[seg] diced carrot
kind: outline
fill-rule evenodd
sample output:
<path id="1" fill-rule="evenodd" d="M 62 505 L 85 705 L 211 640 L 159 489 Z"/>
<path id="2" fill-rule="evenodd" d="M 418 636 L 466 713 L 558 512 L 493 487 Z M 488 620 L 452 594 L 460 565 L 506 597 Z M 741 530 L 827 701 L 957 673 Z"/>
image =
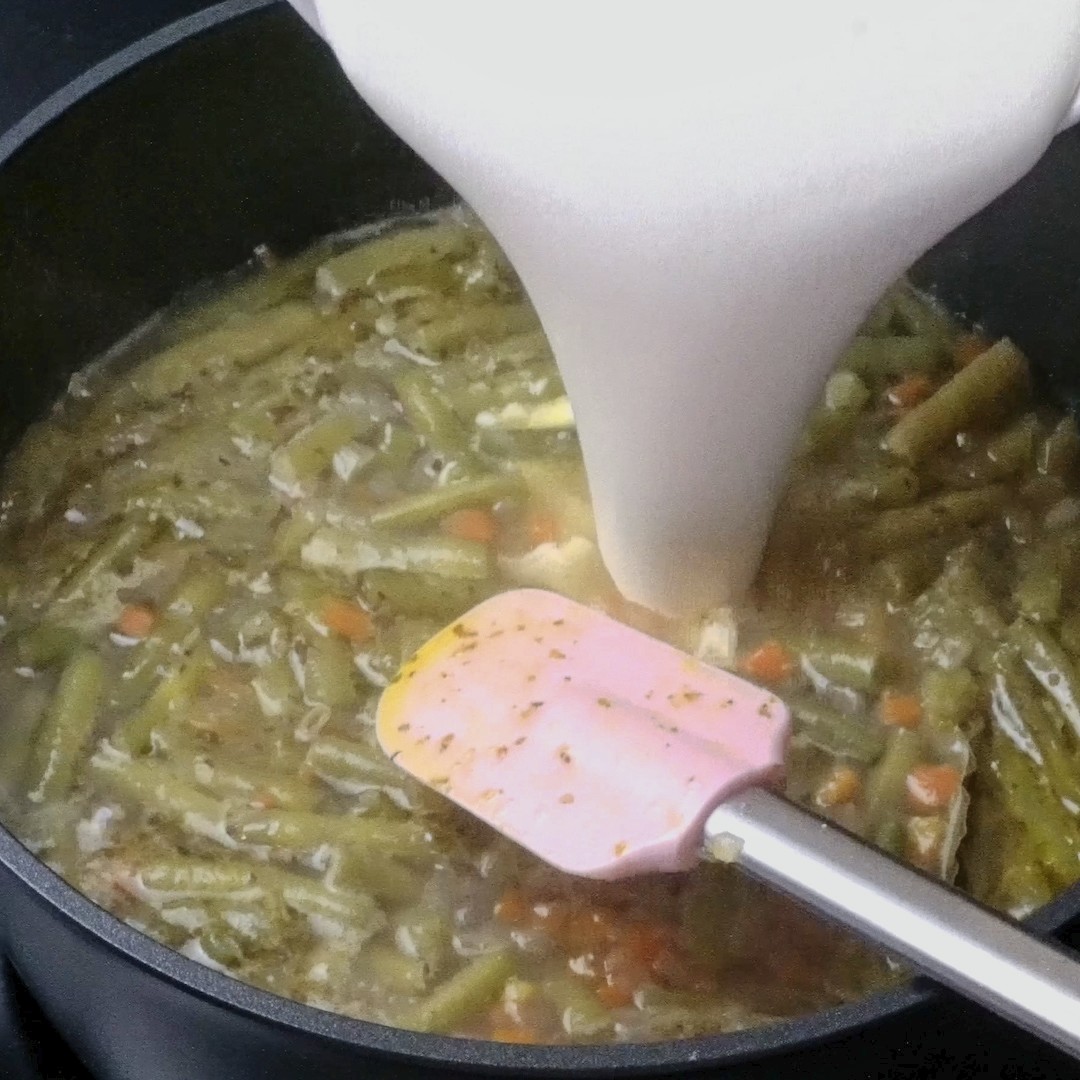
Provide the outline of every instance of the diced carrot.
<path id="1" fill-rule="evenodd" d="M 115 630 L 123 636 L 132 638 L 143 639 L 149 636 L 157 622 L 157 613 L 150 606 L 143 604 L 128 604 L 123 607 L 114 624 Z"/>
<path id="2" fill-rule="evenodd" d="M 530 909 L 529 923 L 533 928 L 538 929 L 547 934 L 558 943 L 565 944 L 570 917 L 569 905 L 564 901 L 550 900 L 535 902 Z"/>
<path id="3" fill-rule="evenodd" d="M 596 989 L 595 994 L 600 1003 L 610 1009 L 622 1007 L 629 1005 L 633 1002 L 634 991 L 621 984 L 613 983 L 603 983 Z"/>
<path id="4" fill-rule="evenodd" d="M 906 788 L 910 803 L 918 810 L 934 810 L 947 807 L 959 790 L 961 783 L 960 773 L 954 766 L 922 764 L 915 767 L 907 777 Z"/>
<path id="5" fill-rule="evenodd" d="M 538 1043 L 540 1040 L 536 1032 L 524 1027 L 508 1025 L 502 1025 L 492 1029 L 490 1037 L 492 1041 L 504 1043 L 521 1044 Z"/>
<path id="6" fill-rule="evenodd" d="M 651 981 L 652 966 L 668 946 L 643 949 L 641 940 L 633 943 L 627 940 L 628 927 L 619 932 L 618 941 L 604 957 L 601 965 L 604 982 L 597 992 L 601 1000 L 608 999 L 609 1007 L 628 1004 L 632 1001 L 634 993 L 643 985 Z"/>
<path id="7" fill-rule="evenodd" d="M 495 905 L 494 910 L 494 915 L 500 922 L 510 925 L 519 925 L 527 921 L 533 913 L 532 908 L 522 891 L 511 887 L 505 891 Z"/>
<path id="8" fill-rule="evenodd" d="M 599 907 L 572 912 L 566 928 L 567 945 L 568 951 L 575 955 L 580 954 L 596 953 L 602 950 L 616 938 L 618 929 L 617 920 L 613 912 L 605 908 Z"/>
<path id="9" fill-rule="evenodd" d="M 847 766 L 837 766 L 821 786 L 814 797 L 817 804 L 823 807 L 831 807 L 850 803 L 856 800 L 862 792 L 862 782 L 858 772 Z"/>
<path id="10" fill-rule="evenodd" d="M 374 632 L 374 625 L 371 616 L 356 603 L 336 597 L 328 597 L 323 602 L 320 614 L 323 622 L 329 630 L 355 644 L 360 644 L 369 640 Z"/>
<path id="11" fill-rule="evenodd" d="M 675 935 L 672 928 L 646 923 L 635 923 L 625 928 L 619 935 L 619 946 L 638 962 L 647 965 L 651 964 L 665 948 L 671 948 L 674 943 Z M 610 960 L 614 957 L 614 951 Z"/>
<path id="12" fill-rule="evenodd" d="M 795 670 L 795 659 L 791 652 L 777 641 L 773 640 L 764 643 L 745 656 L 740 665 L 742 671 L 752 679 L 768 683 L 777 683 L 785 681 L 793 675 Z"/>
<path id="13" fill-rule="evenodd" d="M 952 355 L 954 366 L 959 369 L 965 367 L 989 348 L 991 343 L 979 334 L 967 333 L 957 338 L 953 346 Z"/>
<path id="14" fill-rule="evenodd" d="M 931 395 L 933 389 L 933 385 L 929 377 L 921 373 L 916 373 L 905 378 L 891 387 L 887 392 L 886 397 L 889 403 L 901 409 L 909 408 L 921 402 Z"/>
<path id="15" fill-rule="evenodd" d="M 526 521 L 526 533 L 530 543 L 535 547 L 545 543 L 554 543 L 560 540 L 562 531 L 558 520 L 553 514 L 538 511 L 531 512 Z"/>
<path id="16" fill-rule="evenodd" d="M 489 509 L 479 508 L 463 508 L 448 515 L 441 521 L 441 530 L 447 535 L 457 539 L 489 544 L 495 540 L 498 533 L 498 524 L 494 515 Z"/>
<path id="17" fill-rule="evenodd" d="M 276 809 L 280 807 L 280 800 L 271 792 L 267 791 L 256 794 L 250 799 L 250 805 L 255 808 L 265 810 Z"/>
<path id="18" fill-rule="evenodd" d="M 918 727 L 922 718 L 922 705 L 917 695 L 905 694 L 890 690 L 885 690 L 881 696 L 879 703 L 879 715 L 883 723 L 891 726 L 912 729 Z"/>

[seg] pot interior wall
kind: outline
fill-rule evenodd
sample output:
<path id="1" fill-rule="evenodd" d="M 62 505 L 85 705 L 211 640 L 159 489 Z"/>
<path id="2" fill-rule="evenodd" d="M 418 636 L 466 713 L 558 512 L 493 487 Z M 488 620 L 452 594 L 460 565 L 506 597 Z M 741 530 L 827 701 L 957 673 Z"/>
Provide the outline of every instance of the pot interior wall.
<path id="1" fill-rule="evenodd" d="M 450 190 L 359 101 L 323 45 L 284 7 L 244 16 L 123 76 L 59 118 L 0 171 L 0 354 L 6 370 L 0 393 L 0 453 L 61 390 L 69 373 L 125 334 L 185 288 L 243 263 L 259 243 L 286 254 L 329 232 L 451 199 Z"/>

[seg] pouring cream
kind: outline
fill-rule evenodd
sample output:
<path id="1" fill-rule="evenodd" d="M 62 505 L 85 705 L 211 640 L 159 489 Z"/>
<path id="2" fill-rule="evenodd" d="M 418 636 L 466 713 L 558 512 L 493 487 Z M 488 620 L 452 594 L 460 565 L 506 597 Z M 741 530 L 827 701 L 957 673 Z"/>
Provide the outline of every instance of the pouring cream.
<path id="1" fill-rule="evenodd" d="M 670 614 L 693 612 L 739 594 L 755 572 L 798 432 L 832 363 L 881 292 L 930 246 L 1030 170 L 1056 133 L 1080 117 L 1080 4 L 1075 0 L 958 0 L 868 4 L 863 0 L 759 0 L 754 4 L 672 2 L 628 5 L 602 0 L 511 4 L 490 0 L 443 4 L 433 0 L 292 0 L 333 49 L 356 89 L 392 128 L 453 185 L 501 243 L 535 304 L 573 401 L 605 562 L 625 596 Z"/>

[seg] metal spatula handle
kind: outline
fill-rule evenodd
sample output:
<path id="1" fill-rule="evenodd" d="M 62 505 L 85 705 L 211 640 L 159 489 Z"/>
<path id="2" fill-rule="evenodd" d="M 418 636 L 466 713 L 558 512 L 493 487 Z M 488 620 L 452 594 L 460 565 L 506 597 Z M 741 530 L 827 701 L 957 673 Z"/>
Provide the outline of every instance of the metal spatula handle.
<path id="1" fill-rule="evenodd" d="M 762 789 L 751 789 L 719 806 L 706 821 L 705 849 L 716 858 L 737 850 L 737 862 L 750 873 L 908 960 L 927 975 L 1073 1055 L 1080 1058 L 1080 965 L 1060 948 L 1039 939 L 1015 923 L 988 910 L 952 888 L 919 873 L 881 853 L 841 829 Z"/>

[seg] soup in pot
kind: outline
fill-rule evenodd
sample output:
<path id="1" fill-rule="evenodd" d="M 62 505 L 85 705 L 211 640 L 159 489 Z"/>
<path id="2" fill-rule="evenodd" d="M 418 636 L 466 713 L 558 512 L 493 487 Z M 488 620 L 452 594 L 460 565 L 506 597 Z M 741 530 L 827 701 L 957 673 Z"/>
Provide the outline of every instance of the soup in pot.
<path id="1" fill-rule="evenodd" d="M 529 302 L 489 236 L 460 213 L 387 224 L 279 264 L 263 251 L 257 271 L 179 307 L 72 379 L 69 391 L 7 461 L 0 498 L 0 680 L 6 712 L 0 738 L 0 791 L 5 821 L 50 867 L 115 916 L 205 965 L 297 1001 L 388 1025 L 513 1042 L 566 1043 L 647 1040 L 735 1030 L 857 999 L 904 976 L 893 963 L 725 865 L 616 884 L 573 880 L 545 866 L 395 769 L 373 738 L 375 704 L 403 661 L 435 631 L 496 591 L 524 585 L 555 589 L 774 690 L 796 719 L 787 772 L 788 795 L 906 860 L 1015 915 L 1034 909 L 1080 875 L 1080 677 L 1080 480 L 1074 422 L 1031 399 L 1025 359 L 1012 344 L 965 332 L 902 282 L 885 296 L 840 361 L 808 426 L 754 591 L 741 606 L 673 622 L 636 607 L 619 596 L 599 559 L 571 405 Z"/>

